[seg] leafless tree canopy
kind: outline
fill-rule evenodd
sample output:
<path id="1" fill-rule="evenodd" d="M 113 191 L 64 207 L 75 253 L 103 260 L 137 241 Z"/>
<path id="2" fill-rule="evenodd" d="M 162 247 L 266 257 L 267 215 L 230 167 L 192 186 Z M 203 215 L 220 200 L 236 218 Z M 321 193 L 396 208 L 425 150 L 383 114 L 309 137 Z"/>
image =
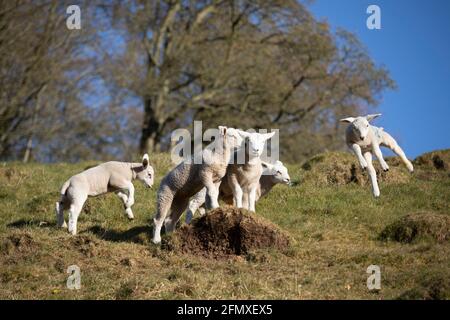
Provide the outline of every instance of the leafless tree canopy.
<path id="1" fill-rule="evenodd" d="M 52 161 L 113 158 L 129 159 L 135 152 L 168 150 L 171 131 L 175 128 L 192 126 L 192 120 L 202 120 L 204 127 L 223 125 L 245 128 L 279 128 L 282 160 L 298 161 L 326 149 L 335 150 L 343 147 L 342 130 L 337 121 L 341 116 L 355 114 L 376 106 L 383 90 L 395 87 L 386 69 L 375 64 L 355 36 L 343 30 L 332 32 L 327 24 L 314 19 L 305 5 L 293 0 L 150 1 L 142 0 L 77 1 L 82 11 L 82 30 L 68 30 L 65 25 L 67 6 L 72 3 L 64 1 L 16 1 L 0 2 L 0 158 L 5 159 Z"/>

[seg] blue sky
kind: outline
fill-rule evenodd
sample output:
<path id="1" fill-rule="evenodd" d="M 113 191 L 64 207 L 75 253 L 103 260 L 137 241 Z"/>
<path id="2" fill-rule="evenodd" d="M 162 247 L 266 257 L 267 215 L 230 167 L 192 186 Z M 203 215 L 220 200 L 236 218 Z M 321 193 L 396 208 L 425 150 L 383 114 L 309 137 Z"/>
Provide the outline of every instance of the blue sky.
<path id="1" fill-rule="evenodd" d="M 373 123 L 383 127 L 395 137 L 409 158 L 414 158 L 421 153 L 450 147 L 450 1 L 446 0 L 325 0 L 317 0 L 308 6 L 317 19 L 328 21 L 332 28 L 341 27 L 356 34 L 367 48 L 371 56 L 377 64 L 386 66 L 398 86 L 398 90 L 385 92 L 378 110 L 384 114 Z M 366 26 L 366 8 L 373 3 L 381 8 L 381 30 L 369 30 Z"/>

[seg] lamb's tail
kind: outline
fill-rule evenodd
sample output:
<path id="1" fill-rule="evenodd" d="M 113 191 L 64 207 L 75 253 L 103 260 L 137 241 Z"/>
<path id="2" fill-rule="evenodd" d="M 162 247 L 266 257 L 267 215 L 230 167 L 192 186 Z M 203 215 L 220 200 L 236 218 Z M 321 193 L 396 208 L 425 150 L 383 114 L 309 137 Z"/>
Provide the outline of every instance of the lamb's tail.
<path id="1" fill-rule="evenodd" d="M 61 196 L 62 197 L 66 195 L 66 192 L 68 188 L 70 185 L 70 179 L 66 181 L 63 185 L 60 192 Z"/>

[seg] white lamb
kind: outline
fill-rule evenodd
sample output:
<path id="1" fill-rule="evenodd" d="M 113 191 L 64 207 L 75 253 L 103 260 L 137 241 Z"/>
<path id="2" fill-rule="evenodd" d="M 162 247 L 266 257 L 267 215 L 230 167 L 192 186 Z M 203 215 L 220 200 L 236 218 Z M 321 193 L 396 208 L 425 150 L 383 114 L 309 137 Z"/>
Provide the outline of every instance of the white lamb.
<path id="1" fill-rule="evenodd" d="M 407 158 L 403 151 L 392 136 L 385 132 L 383 128 L 372 126 L 368 122 L 381 115 L 382 114 L 372 114 L 372 115 L 344 118 L 339 121 L 350 123 L 346 131 L 346 142 L 356 155 L 363 170 L 364 169 L 368 168 L 368 173 L 371 180 L 373 196 L 379 197 L 380 193 L 377 181 L 376 172 L 372 163 L 372 151 L 379 161 L 381 166 L 384 171 L 388 171 L 389 167 L 383 157 L 380 146 L 384 146 L 390 149 L 399 156 L 411 173 L 413 172 L 413 165 Z"/>
<path id="2" fill-rule="evenodd" d="M 228 166 L 225 178 L 232 192 L 234 205 L 238 208 L 244 208 L 249 210 L 255 212 L 256 195 L 260 179 L 263 171 L 261 158 L 260 157 L 263 152 L 265 142 L 271 138 L 272 138 L 275 132 L 262 134 L 258 133 L 250 133 L 239 130 L 239 134 L 245 139 L 245 146 L 244 150 L 239 150 L 235 152 L 235 156 L 239 159 L 243 151 L 244 153 L 244 159 L 243 163 L 238 163 L 241 161 L 234 161 Z"/>
<path id="3" fill-rule="evenodd" d="M 77 232 L 77 221 L 80 213 L 85 202 L 89 196 L 96 196 L 111 192 L 115 192 L 123 202 L 125 207 L 125 212 L 129 219 L 135 219 L 131 208 L 134 203 L 134 188 L 132 180 L 137 179 L 143 182 L 145 186 L 152 187 L 154 178 L 154 170 L 149 164 L 149 158 L 146 153 L 142 158 L 142 163 L 133 163 L 112 161 L 101 164 L 73 176 L 62 185 L 61 192 L 61 196 L 60 201 L 56 203 L 56 209 L 57 223 L 58 227 L 67 227 L 64 217 L 64 210 L 69 210 L 69 216 L 68 231 L 74 236 Z"/>
<path id="4" fill-rule="evenodd" d="M 281 161 L 277 161 L 273 164 L 262 162 L 263 169 L 263 173 L 259 181 L 259 182 L 256 194 L 256 201 L 268 194 L 273 187 L 277 184 L 290 184 L 290 177 L 288 173 L 288 170 Z M 186 223 L 190 223 L 196 211 L 198 210 L 202 216 L 205 212 L 204 206 L 206 194 L 206 189 L 204 188 L 191 199 L 186 214 Z M 230 187 L 225 179 L 221 184 L 219 190 L 219 199 L 230 205 L 233 205 L 233 195 Z M 243 203 L 243 207 L 247 204 Z"/>
<path id="5" fill-rule="evenodd" d="M 213 145 L 217 146 L 213 151 L 207 148 L 202 152 L 202 163 L 198 164 L 191 162 L 183 161 L 166 175 L 162 180 L 157 195 L 157 211 L 153 220 L 154 224 L 153 237 L 152 241 L 156 244 L 161 242 L 160 232 L 164 222 L 166 232 L 172 232 L 181 213 L 185 211 L 191 197 L 205 187 L 207 191 L 206 196 L 208 209 L 214 208 L 218 208 L 218 191 L 220 183 L 226 172 L 232 149 L 238 146 L 242 143 L 242 139 L 234 128 L 219 127 L 220 133 Z"/>

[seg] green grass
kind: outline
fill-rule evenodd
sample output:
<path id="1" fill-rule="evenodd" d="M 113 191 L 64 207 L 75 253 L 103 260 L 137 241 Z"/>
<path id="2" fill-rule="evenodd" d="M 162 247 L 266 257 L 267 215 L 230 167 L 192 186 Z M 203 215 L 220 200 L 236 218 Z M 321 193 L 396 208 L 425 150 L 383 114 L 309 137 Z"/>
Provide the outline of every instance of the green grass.
<path id="1" fill-rule="evenodd" d="M 257 214 L 271 221 L 289 233 L 296 241 L 287 252 L 263 250 L 242 256 L 232 256 L 226 259 L 217 260 L 166 251 L 150 243 L 151 221 L 155 209 L 156 191 L 161 179 L 171 166 L 168 156 L 160 153 L 151 159 L 156 171 L 155 189 L 149 190 L 136 181 L 135 221 L 129 222 L 124 214 L 121 203 L 113 194 L 89 199 L 80 217 L 77 236 L 71 237 L 66 231 L 55 227 L 54 204 L 58 199 L 60 187 L 65 180 L 95 162 L 49 165 L 12 163 L 0 164 L 0 299 L 235 299 L 381 299 L 450 298 L 450 244 L 448 240 L 441 242 L 428 238 L 419 238 L 409 244 L 379 240 L 379 235 L 385 228 L 408 214 L 424 212 L 449 215 L 450 183 L 448 168 L 440 171 L 424 168 L 400 183 L 390 181 L 380 182 L 381 198 L 373 199 L 368 185 L 346 184 L 342 185 L 317 183 L 320 172 L 306 171 L 299 165 L 289 165 L 291 178 L 299 182 L 295 187 L 279 186 L 257 204 Z M 381 290 L 374 292 L 366 289 L 367 267 L 373 264 L 381 267 Z M 74 264 L 81 268 L 81 290 L 66 289 L 67 267 Z M 390 171 L 401 170 L 404 177 L 405 168 L 400 166 Z"/>

